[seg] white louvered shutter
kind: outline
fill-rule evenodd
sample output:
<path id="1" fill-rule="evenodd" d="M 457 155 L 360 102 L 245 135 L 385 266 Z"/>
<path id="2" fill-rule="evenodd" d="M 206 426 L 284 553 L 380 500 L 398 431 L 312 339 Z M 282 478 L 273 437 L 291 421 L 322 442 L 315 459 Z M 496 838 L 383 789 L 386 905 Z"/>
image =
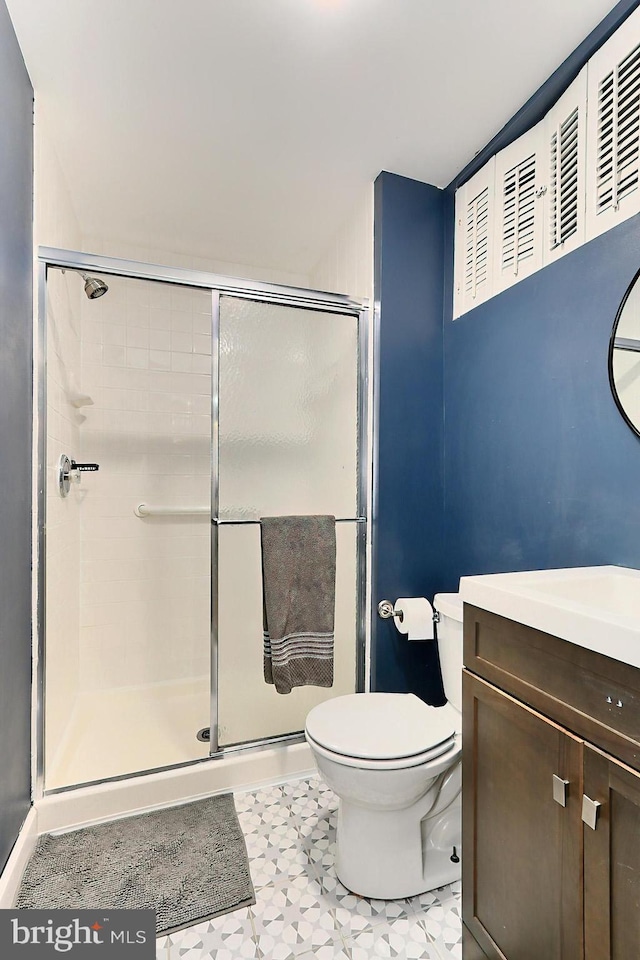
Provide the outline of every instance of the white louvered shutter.
<path id="1" fill-rule="evenodd" d="M 627 20 L 588 63 L 587 201 L 587 239 L 591 239 L 625 219 L 640 211 L 640 7 Z"/>
<path id="2" fill-rule="evenodd" d="M 456 191 L 455 279 L 454 318 L 483 302 L 492 295 L 494 180 L 495 161 L 493 157 L 473 178 Z"/>
<path id="3" fill-rule="evenodd" d="M 548 263 L 569 252 L 584 242 L 585 232 L 585 191 L 587 72 L 585 68 L 547 115 L 544 121 L 546 172 L 544 179 L 544 237 L 543 262 Z"/>
<path id="4" fill-rule="evenodd" d="M 496 158 L 495 188 L 496 192 L 495 242 L 496 254 L 494 292 L 501 291 L 540 268 L 542 264 L 542 229 L 544 213 L 540 190 L 544 178 L 542 153 L 543 139 L 543 122 L 499 153 Z"/>

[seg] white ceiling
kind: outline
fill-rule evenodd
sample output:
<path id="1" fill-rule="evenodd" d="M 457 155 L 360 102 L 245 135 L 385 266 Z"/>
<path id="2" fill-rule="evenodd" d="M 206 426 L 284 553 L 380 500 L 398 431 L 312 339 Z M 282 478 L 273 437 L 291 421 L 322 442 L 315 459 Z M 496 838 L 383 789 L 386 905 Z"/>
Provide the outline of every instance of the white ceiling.
<path id="1" fill-rule="evenodd" d="M 37 97 L 47 117 L 84 234 L 212 258 L 302 272 L 309 272 L 370 181 L 383 169 L 443 186 L 480 150 L 615 4 L 608 0 L 259 0 L 7 0 Z"/>

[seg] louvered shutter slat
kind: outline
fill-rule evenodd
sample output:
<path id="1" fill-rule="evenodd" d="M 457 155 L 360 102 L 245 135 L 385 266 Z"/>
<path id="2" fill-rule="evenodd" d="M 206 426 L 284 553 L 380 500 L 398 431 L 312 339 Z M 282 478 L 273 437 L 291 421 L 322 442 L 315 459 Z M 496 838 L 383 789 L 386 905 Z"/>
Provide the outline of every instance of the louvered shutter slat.
<path id="1" fill-rule="evenodd" d="M 640 45 L 637 45 L 619 64 L 617 68 L 618 82 L 621 89 L 626 89 L 637 81 L 638 69 L 640 65 Z"/>
<path id="2" fill-rule="evenodd" d="M 640 45 L 636 45 L 598 84 L 597 144 L 596 171 L 596 207 L 598 212 L 602 213 L 610 209 L 617 210 L 620 201 L 638 188 L 640 169 Z"/>
<path id="3" fill-rule="evenodd" d="M 571 249 L 578 242 L 582 224 L 579 213 L 582 190 L 582 158 L 585 150 L 584 127 L 584 118 L 586 114 L 586 73 L 583 73 L 556 108 L 549 118 L 547 142 L 549 169 L 548 200 L 549 219 L 548 230 L 548 253 L 553 254 L 550 259 L 554 258 L 567 241 L 572 241 Z M 613 73 L 604 80 L 598 103 L 600 126 L 604 136 L 613 137 L 613 105 L 610 93 L 613 88 Z M 606 189 L 607 170 L 603 168 L 601 178 L 602 190 Z"/>
<path id="4" fill-rule="evenodd" d="M 517 277 L 521 263 L 533 257 L 535 250 L 536 157 L 534 153 L 503 173 L 502 185 L 501 271 L 505 274 Z"/>
<path id="5" fill-rule="evenodd" d="M 578 164 L 572 163 L 572 168 L 568 169 L 566 173 L 562 177 L 560 183 L 560 189 L 559 204 L 561 208 L 568 202 L 572 201 L 577 191 L 578 173 L 576 168 Z"/>
<path id="6" fill-rule="evenodd" d="M 489 226 L 488 209 L 488 189 L 485 188 L 482 192 L 470 201 L 467 206 L 466 235 L 465 278 L 465 290 L 468 296 L 475 298 L 479 290 L 487 281 L 488 245 Z"/>
<path id="7" fill-rule="evenodd" d="M 638 124 L 638 100 L 624 114 L 620 113 L 618 117 L 617 140 L 619 144 L 632 138 L 637 134 Z"/>
<path id="8" fill-rule="evenodd" d="M 550 246 L 552 250 L 562 245 L 577 232 L 578 226 L 577 210 L 578 192 L 580 187 L 579 170 L 579 162 L 581 146 L 580 139 L 580 125 L 579 106 L 575 106 L 562 120 L 552 138 L 550 149 L 551 184 L 549 201 L 552 212 L 549 237 Z"/>

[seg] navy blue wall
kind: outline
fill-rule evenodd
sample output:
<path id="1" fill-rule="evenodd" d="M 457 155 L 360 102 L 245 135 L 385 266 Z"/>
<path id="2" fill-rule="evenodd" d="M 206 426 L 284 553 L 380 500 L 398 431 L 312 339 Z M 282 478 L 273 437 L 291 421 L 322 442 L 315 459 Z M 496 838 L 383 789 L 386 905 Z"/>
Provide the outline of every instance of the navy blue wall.
<path id="1" fill-rule="evenodd" d="M 445 538 L 447 547 L 446 586 L 454 590 L 460 575 L 526 569 L 610 563 L 640 567 L 640 440 L 627 426 L 614 403 L 608 381 L 608 344 L 619 303 L 640 265 L 640 217 L 634 217 L 445 326 L 446 495 Z"/>
<path id="2" fill-rule="evenodd" d="M 30 804 L 31 581 L 31 439 L 32 433 L 31 410 L 32 379 L 31 374 L 32 285 L 32 134 L 33 94 L 5 4 L 0 0 L 0 383 L 3 396 L 0 405 L 0 557 L 0 870 L 4 865 Z"/>
<path id="3" fill-rule="evenodd" d="M 629 430 L 614 404 L 608 381 L 608 344 L 618 305 L 640 265 L 640 218 L 634 218 L 540 271 L 452 323 L 451 319 L 451 274 L 447 268 L 445 342 L 445 547 L 444 589 L 456 589 L 460 575 L 559 566 L 613 563 L 640 567 L 640 439 Z M 451 185 L 462 183 L 492 155 L 540 119 L 593 54 L 638 4 L 638 0 L 620 0 L 607 16 Z M 452 238 L 449 233 L 446 247 L 450 266 Z"/>
<path id="4" fill-rule="evenodd" d="M 431 599 L 442 583 L 443 469 L 443 269 L 445 221 L 452 218 L 450 198 L 442 191 L 429 185 L 383 172 L 375 183 L 375 298 L 379 306 L 378 351 L 379 372 L 378 471 L 374 516 L 372 688 L 396 692 L 414 692 L 433 704 L 443 702 L 435 643 L 409 643 L 390 622 L 381 621 L 374 610 L 379 600 L 385 598 L 395 601 L 398 596 L 426 596 Z"/>
<path id="5" fill-rule="evenodd" d="M 609 14 L 446 190 L 382 173 L 375 185 L 376 300 L 381 303 L 379 499 L 374 534 L 374 610 L 378 599 L 456 590 L 461 575 L 533 568 L 611 563 L 640 567 L 640 442 L 619 415 L 609 388 L 607 365 L 609 339 L 619 303 L 640 266 L 640 216 L 618 227 L 452 322 L 453 187 L 465 181 L 495 153 L 541 119 L 590 57 L 640 2 L 620 0 Z M 374 689 L 414 691 L 437 703 L 433 647 L 411 649 L 390 624 L 383 624 L 373 615 L 372 681 Z M 444 339 L 444 387 L 440 367 L 441 335 Z M 440 290 L 444 291 L 444 331 L 442 324 Z"/>

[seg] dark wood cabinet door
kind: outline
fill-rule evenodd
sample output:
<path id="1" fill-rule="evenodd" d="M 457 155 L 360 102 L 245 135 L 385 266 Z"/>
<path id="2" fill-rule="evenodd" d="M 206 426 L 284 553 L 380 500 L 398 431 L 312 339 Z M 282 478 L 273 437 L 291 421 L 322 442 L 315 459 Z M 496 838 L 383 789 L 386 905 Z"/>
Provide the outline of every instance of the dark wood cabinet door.
<path id="1" fill-rule="evenodd" d="M 596 813 L 595 827 L 584 824 L 585 946 L 585 960 L 637 960 L 640 955 L 640 774 L 594 748 L 585 747 L 584 792 L 588 800 L 585 815 L 594 812 L 589 801 L 599 803 Z"/>
<path id="2" fill-rule="evenodd" d="M 465 671 L 463 684 L 463 921 L 490 960 L 583 960 L 582 869 L 582 741 L 539 714 Z M 567 783 L 565 807 L 554 800 L 554 776 Z"/>

